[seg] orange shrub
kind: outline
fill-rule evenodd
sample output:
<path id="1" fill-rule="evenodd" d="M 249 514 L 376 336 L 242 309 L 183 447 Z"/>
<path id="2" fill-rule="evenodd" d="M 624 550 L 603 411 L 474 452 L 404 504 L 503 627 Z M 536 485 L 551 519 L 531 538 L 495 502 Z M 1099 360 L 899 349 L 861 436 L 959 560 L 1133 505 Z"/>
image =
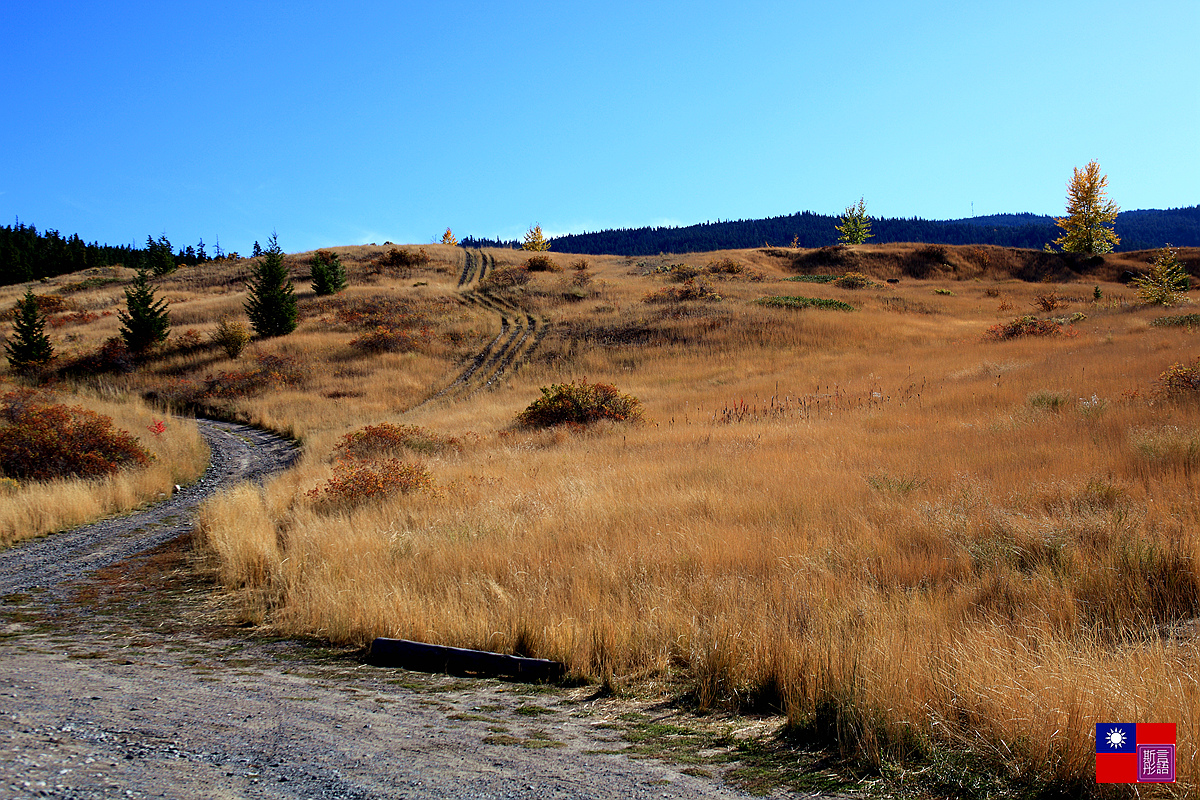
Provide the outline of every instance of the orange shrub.
<path id="1" fill-rule="evenodd" d="M 349 458 L 365 459 L 408 451 L 435 453 L 462 449 L 462 442 L 458 438 L 443 436 L 416 425 L 397 425 L 389 423 L 382 423 L 357 430 L 343 436 L 336 449 Z"/>
<path id="2" fill-rule="evenodd" d="M 721 301 L 721 296 L 714 291 L 711 285 L 704 281 L 690 278 L 679 287 L 667 287 L 650 292 L 643 296 L 643 302 L 652 303 L 660 303 L 681 302 L 690 300 Z"/>
<path id="3" fill-rule="evenodd" d="M 1057 321 L 1038 319 L 1032 316 L 1025 315 L 1006 323 L 990 326 L 984 336 L 985 339 L 994 340 L 1007 340 L 1026 336 L 1045 337 L 1060 336 L 1065 335 L 1061 325 Z"/>
<path id="4" fill-rule="evenodd" d="M 382 499 L 396 494 L 433 489 L 433 482 L 430 473 L 422 464 L 406 462 L 395 457 L 379 461 L 365 462 L 352 459 L 341 460 L 335 466 L 335 476 L 322 486 L 310 490 L 307 494 L 321 511 L 352 507 L 366 501 Z"/>
<path id="5" fill-rule="evenodd" d="M 69 477 L 89 478 L 107 475 L 127 466 L 146 466 L 152 458 L 129 432 L 112 429 L 112 419 L 80 407 L 69 407 L 62 404 L 46 405 L 33 393 L 25 391 L 4 394 L 0 411 L 0 472 L 13 479 L 43 481 Z"/>

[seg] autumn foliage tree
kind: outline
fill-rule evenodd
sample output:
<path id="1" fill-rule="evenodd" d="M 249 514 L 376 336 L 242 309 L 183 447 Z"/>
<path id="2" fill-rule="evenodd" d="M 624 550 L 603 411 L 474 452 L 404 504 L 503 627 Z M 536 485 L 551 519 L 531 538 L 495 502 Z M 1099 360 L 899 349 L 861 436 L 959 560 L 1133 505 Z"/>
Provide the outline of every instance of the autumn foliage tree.
<path id="1" fill-rule="evenodd" d="M 451 228 L 448 227 L 443 235 L 440 243 L 454 246 L 458 245 L 458 241 L 452 233 Z"/>
<path id="2" fill-rule="evenodd" d="M 834 226 L 839 232 L 838 242 L 848 244 L 861 244 L 873 236 L 870 229 L 871 225 L 869 216 L 866 212 L 864 199 L 860 198 L 859 204 L 848 207 L 840 220 L 841 224 Z"/>
<path id="3" fill-rule="evenodd" d="M 1101 175 L 1099 163 L 1093 160 L 1082 169 L 1074 168 L 1072 180 L 1068 183 L 1067 216 L 1055 220 L 1056 224 L 1065 232 L 1053 242 L 1065 252 L 1096 254 L 1111 252 L 1119 239 L 1112 226 L 1120 210 L 1118 206 L 1107 198 L 1107 176 Z"/>
<path id="4" fill-rule="evenodd" d="M 545 237 L 539 224 L 535 224 L 535 226 L 527 231 L 524 237 L 524 242 L 522 246 L 522 250 L 531 251 L 548 251 L 550 248 L 550 243 Z"/>

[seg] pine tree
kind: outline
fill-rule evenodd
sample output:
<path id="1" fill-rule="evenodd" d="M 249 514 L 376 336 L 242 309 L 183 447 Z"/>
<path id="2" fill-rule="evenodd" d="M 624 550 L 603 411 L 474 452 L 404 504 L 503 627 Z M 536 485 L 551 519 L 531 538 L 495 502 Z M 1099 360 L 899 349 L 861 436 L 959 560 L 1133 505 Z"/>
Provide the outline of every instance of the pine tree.
<path id="1" fill-rule="evenodd" d="M 335 294 L 345 289 L 347 282 L 345 269 L 336 253 L 328 251 L 318 251 L 312 256 L 311 267 L 312 288 L 318 296 L 325 296 Z"/>
<path id="2" fill-rule="evenodd" d="M 1065 233 L 1053 242 L 1065 252 L 1096 254 L 1111 252 L 1119 239 L 1112 227 L 1120 209 L 1106 197 L 1107 176 L 1100 175 L 1100 165 L 1094 159 L 1081 170 L 1077 167 L 1073 171 L 1073 177 L 1068 186 L 1067 217 L 1054 219 L 1056 223 Z"/>
<path id="3" fill-rule="evenodd" d="M 136 274 L 130 287 L 125 290 L 127 309 L 118 313 L 121 324 L 120 333 L 129 351 L 135 354 L 142 354 L 154 346 L 167 340 L 170 329 L 170 323 L 166 300 L 155 298 L 155 289 L 149 284 L 147 271 L 141 268 Z"/>
<path id="4" fill-rule="evenodd" d="M 550 243 L 544 236 L 539 224 L 528 230 L 524 237 L 524 242 L 522 246 L 522 250 L 529 251 L 548 251 L 550 248 Z"/>
<path id="5" fill-rule="evenodd" d="M 173 272 L 177 267 L 170 243 L 164 233 L 157 242 L 153 238 L 148 236 L 147 242 L 145 262 L 156 277 Z"/>
<path id="6" fill-rule="evenodd" d="M 1156 251 L 1147 274 L 1132 280 L 1138 291 L 1139 299 L 1146 304 L 1172 306 L 1182 301 L 1186 302 L 1186 294 L 1190 286 L 1190 278 L 1173 247 L 1168 242 L 1164 247 Z"/>
<path id="7" fill-rule="evenodd" d="M 267 338 L 285 335 L 294 331 L 298 323 L 298 310 L 293 286 L 284 263 L 282 251 L 277 242 L 277 235 L 273 233 L 262 256 L 256 265 L 245 307 L 252 326 L 259 337 Z"/>
<path id="8" fill-rule="evenodd" d="M 263 252 L 259 243 L 256 239 L 253 244 L 252 253 L 252 258 L 256 258 L 261 256 Z"/>
<path id="9" fill-rule="evenodd" d="M 838 241 L 847 244 L 861 244 L 873 236 L 870 230 L 870 218 L 866 212 L 864 199 L 860 197 L 857 207 L 853 205 L 847 208 L 840 220 L 841 224 L 834 227 L 839 231 Z"/>
<path id="10" fill-rule="evenodd" d="M 458 245 L 458 240 L 454 236 L 450 228 L 448 227 L 442 237 L 441 243 L 454 246 Z"/>
<path id="11" fill-rule="evenodd" d="M 21 301 L 18 302 L 13 325 L 13 333 L 5 347 L 10 366 L 16 373 L 27 374 L 34 372 L 50 363 L 54 356 L 53 348 L 45 332 L 46 319 L 38 305 L 37 299 L 30 287 Z"/>

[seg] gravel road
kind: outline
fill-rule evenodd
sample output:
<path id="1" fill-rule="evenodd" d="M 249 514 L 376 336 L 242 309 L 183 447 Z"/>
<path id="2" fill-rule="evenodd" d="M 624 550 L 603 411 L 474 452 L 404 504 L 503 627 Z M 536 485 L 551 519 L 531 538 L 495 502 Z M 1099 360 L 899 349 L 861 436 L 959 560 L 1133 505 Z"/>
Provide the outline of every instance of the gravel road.
<path id="1" fill-rule="evenodd" d="M 188 538 L 197 502 L 220 487 L 288 467 L 296 454 L 286 441 L 244 426 L 201 421 L 214 461 L 202 480 L 148 511 L 40 539 L 0 553 L 0 798 L 729 798 L 746 796 L 715 778 L 655 760 L 635 760 L 624 754 L 620 719 L 629 706 L 588 697 L 587 690 L 546 689 L 492 681 L 433 676 L 367 666 L 354 654 L 296 641 L 266 639 L 231 624 L 224 604 L 198 567 Z"/>

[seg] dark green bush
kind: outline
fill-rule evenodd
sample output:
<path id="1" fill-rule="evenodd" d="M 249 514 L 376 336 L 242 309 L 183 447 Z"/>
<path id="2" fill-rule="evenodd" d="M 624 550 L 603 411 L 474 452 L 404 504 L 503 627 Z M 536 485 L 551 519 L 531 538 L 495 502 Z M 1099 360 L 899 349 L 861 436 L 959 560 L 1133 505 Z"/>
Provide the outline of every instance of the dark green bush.
<path id="1" fill-rule="evenodd" d="M 768 307 L 800 309 L 807 308 L 818 308 L 832 310 L 854 311 L 854 307 L 846 302 L 831 299 L 811 298 L 796 296 L 769 296 L 758 299 L 755 303 Z"/>
<path id="2" fill-rule="evenodd" d="M 517 416 L 517 424 L 524 428 L 544 428 L 565 424 L 584 425 L 601 420 L 608 420 L 616 422 L 632 422 L 642 420 L 643 414 L 641 402 L 611 385 L 582 381 L 577 383 L 559 384 L 541 388 L 542 395 Z"/>

